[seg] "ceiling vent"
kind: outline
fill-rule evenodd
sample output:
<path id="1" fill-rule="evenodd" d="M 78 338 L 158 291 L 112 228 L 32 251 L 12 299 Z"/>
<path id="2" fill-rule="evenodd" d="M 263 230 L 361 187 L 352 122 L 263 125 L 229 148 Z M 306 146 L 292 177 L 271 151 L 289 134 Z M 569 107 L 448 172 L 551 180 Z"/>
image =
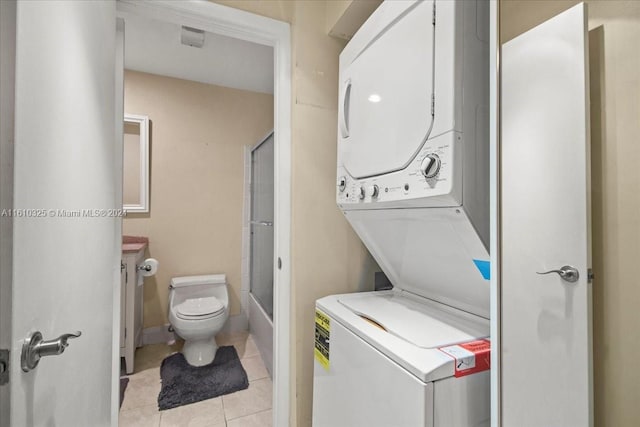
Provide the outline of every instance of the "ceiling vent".
<path id="1" fill-rule="evenodd" d="M 205 32 L 202 30 L 186 26 L 182 26 L 181 37 L 181 43 L 184 45 L 200 48 L 204 45 Z"/>

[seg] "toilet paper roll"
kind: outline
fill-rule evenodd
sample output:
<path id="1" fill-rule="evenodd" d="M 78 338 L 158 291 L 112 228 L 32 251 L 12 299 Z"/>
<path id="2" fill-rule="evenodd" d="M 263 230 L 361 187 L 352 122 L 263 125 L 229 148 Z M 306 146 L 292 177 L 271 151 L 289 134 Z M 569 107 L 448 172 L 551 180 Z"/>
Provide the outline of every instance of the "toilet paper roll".
<path id="1" fill-rule="evenodd" d="M 142 276 L 147 277 L 155 275 L 158 269 L 159 263 L 156 258 L 147 258 L 140 267 L 140 272 Z"/>
<path id="2" fill-rule="evenodd" d="M 144 277 L 140 272 L 137 276 L 137 280 L 136 285 L 140 287 L 143 286 L 144 282 Z"/>

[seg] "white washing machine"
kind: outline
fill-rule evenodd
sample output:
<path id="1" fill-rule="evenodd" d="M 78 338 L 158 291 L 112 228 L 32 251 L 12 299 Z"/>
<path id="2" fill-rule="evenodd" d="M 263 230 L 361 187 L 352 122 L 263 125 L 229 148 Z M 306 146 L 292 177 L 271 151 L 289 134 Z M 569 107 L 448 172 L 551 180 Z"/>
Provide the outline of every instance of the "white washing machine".
<path id="1" fill-rule="evenodd" d="M 313 427 L 365 427 L 471 426 L 490 425 L 489 338 L 489 242 L 488 43 L 489 9 L 487 0 L 448 0 L 404 1 L 384 1 L 359 30 L 340 55 L 340 83 L 337 182 L 337 204 L 394 286 L 391 291 L 328 296 L 316 302 Z"/>
<path id="2" fill-rule="evenodd" d="M 313 427 L 422 427 L 489 426 L 490 414 L 489 343 L 485 338 L 489 335 L 489 321 L 407 292 L 394 290 L 375 293 L 348 294 L 328 297 L 318 300 L 316 307 L 316 355 L 314 371 L 314 392 Z"/>

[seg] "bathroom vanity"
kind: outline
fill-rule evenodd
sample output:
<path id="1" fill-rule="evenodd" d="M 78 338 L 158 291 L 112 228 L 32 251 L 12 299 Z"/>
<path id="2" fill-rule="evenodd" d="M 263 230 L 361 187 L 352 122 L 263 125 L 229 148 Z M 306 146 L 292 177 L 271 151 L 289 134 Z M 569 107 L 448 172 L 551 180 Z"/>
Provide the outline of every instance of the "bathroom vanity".
<path id="1" fill-rule="evenodd" d="M 125 370 L 128 375 L 134 372 L 134 360 L 135 348 L 142 346 L 143 306 L 143 278 L 138 271 L 138 266 L 143 264 L 145 250 L 149 240 L 143 237 L 123 236 L 121 272 L 121 306 L 120 339 L 120 357 L 125 357 Z"/>

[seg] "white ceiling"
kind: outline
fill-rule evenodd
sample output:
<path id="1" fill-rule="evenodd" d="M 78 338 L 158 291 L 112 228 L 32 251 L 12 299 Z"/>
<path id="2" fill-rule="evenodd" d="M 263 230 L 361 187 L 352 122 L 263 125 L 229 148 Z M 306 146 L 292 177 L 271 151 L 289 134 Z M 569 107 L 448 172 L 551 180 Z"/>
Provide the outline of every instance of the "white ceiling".
<path id="1" fill-rule="evenodd" d="M 125 68 L 128 69 L 222 86 L 264 93 L 273 93 L 273 48 L 211 33 L 205 33 L 205 39 L 203 48 L 197 48 L 181 44 L 181 26 L 163 21 L 152 20 L 126 13 L 125 17 Z"/>

